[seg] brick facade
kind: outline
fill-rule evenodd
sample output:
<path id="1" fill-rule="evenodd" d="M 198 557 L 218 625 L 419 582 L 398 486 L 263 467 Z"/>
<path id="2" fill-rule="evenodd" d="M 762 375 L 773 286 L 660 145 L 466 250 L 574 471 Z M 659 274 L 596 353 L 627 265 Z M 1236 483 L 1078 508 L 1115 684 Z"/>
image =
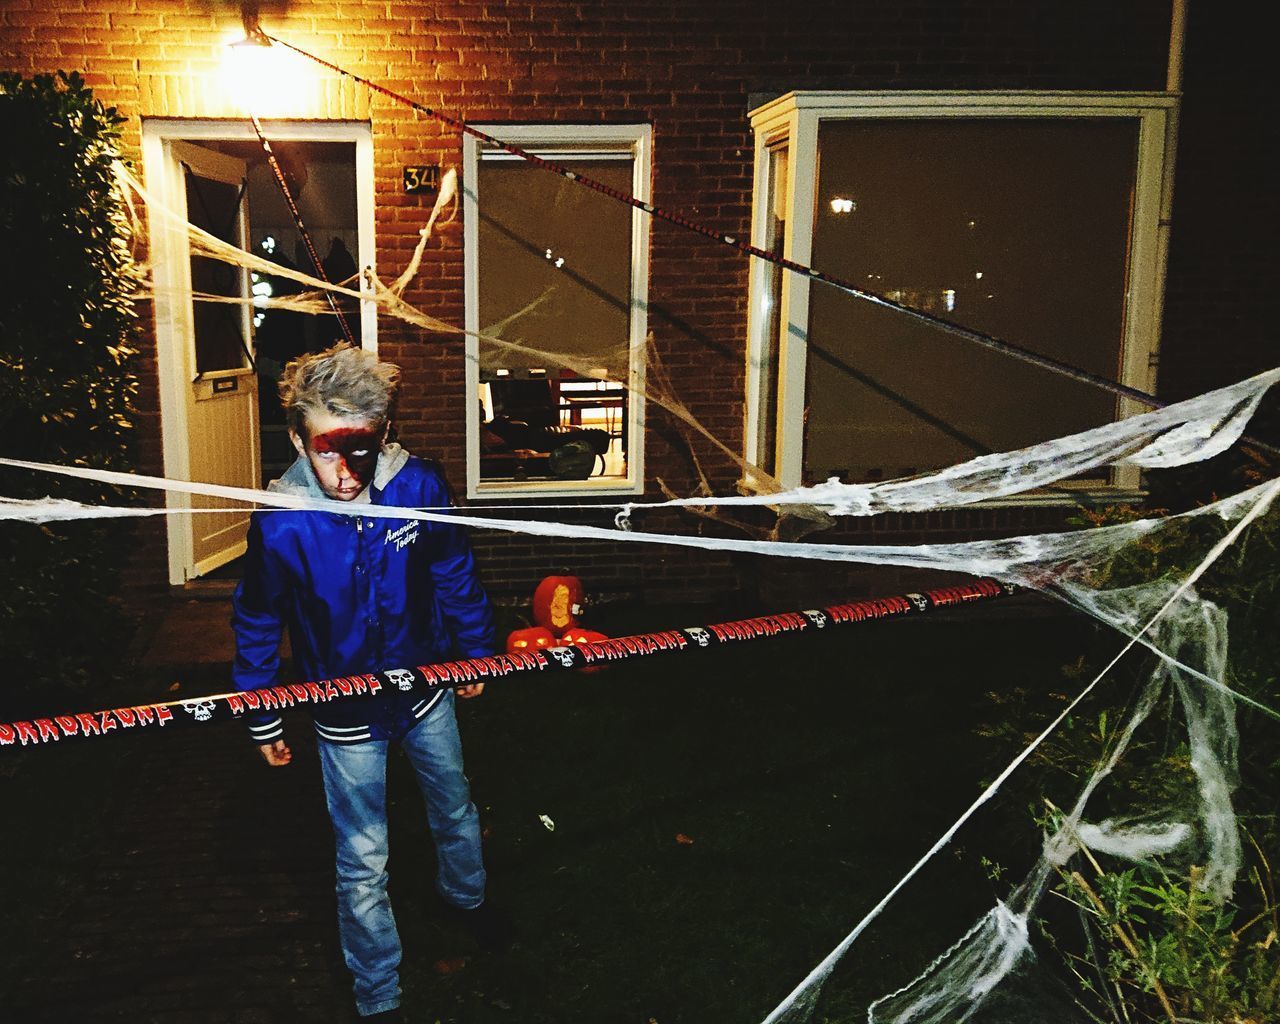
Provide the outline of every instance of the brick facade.
<path id="1" fill-rule="evenodd" d="M 1013 0 L 823 1 L 786 5 L 748 0 L 678 3 L 673 0 L 532 0 L 522 3 L 295 0 L 260 5 L 265 30 L 437 109 L 478 122 L 652 123 L 654 130 L 653 201 L 736 237 L 748 235 L 752 168 L 748 108 L 784 91 L 810 89 L 986 89 L 1159 90 L 1165 87 L 1170 19 L 1168 0 L 1030 5 Z M 1259 369 L 1269 359 L 1266 281 L 1274 281 L 1275 192 L 1266 186 L 1265 129 L 1274 153 L 1274 126 L 1231 98 L 1260 75 L 1261 64 L 1234 59 L 1242 41 L 1208 5 L 1192 5 L 1164 352 L 1171 396 Z M 102 99 L 125 112 L 128 155 L 138 156 L 140 115 L 230 116 L 212 84 L 220 42 L 239 30 L 238 6 L 157 0 L 6 0 L 0 8 L 0 67 L 28 73 L 80 70 Z M 697 417 L 736 451 L 742 447 L 747 262 L 726 249 L 658 220 L 652 232 L 649 323 L 659 355 L 674 381 L 698 382 L 680 394 Z M 656 593 L 664 582 L 677 592 L 724 590 L 758 574 L 747 562 L 708 554 L 487 535 L 477 542 L 495 590 L 527 594 L 546 571 L 576 570 L 593 589 Z M 400 191 L 401 164 L 460 165 L 459 136 L 407 109 L 320 75 L 312 117 L 355 117 L 373 124 L 379 267 L 402 268 L 431 202 Z M 463 343 L 383 320 L 379 351 L 406 370 L 399 428 L 409 447 L 441 457 L 454 481 L 464 479 Z M 1051 528 L 1058 514 L 1029 509 L 1025 514 L 976 512 L 857 525 L 854 534 L 899 539 Z M 463 321 L 461 224 L 442 228 L 407 299 L 455 324 Z M 648 497 L 657 496 L 656 479 L 683 493 L 694 486 L 693 466 L 668 417 L 652 408 L 647 443 Z M 141 361 L 139 470 L 161 472 L 154 343 L 147 341 Z M 738 472 L 730 462 L 699 453 L 717 493 L 730 492 Z M 156 532 L 141 577 L 163 581 L 163 537 Z M 1225 355 L 1211 365 L 1203 346 L 1225 328 L 1233 335 Z M 1224 187 L 1239 204 L 1224 211 Z"/>

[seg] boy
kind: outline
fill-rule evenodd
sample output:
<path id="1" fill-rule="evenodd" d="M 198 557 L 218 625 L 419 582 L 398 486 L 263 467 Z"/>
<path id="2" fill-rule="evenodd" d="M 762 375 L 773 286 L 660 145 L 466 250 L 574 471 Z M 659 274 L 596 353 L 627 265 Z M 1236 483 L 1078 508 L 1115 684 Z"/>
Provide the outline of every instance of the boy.
<path id="1" fill-rule="evenodd" d="M 283 625 L 288 624 L 296 672 L 302 680 L 317 680 L 493 653 L 493 618 L 463 529 L 447 524 L 360 516 L 341 512 L 258 511 L 252 515 L 244 577 L 233 596 L 234 682 L 241 691 L 276 682 Z M 425 696 L 387 688 L 376 696 L 312 706 L 328 808 L 336 836 L 339 932 L 346 962 L 353 974 L 357 1013 L 363 1018 L 400 1021 L 398 972 L 401 948 L 387 892 L 386 764 L 390 741 L 401 743 L 422 790 L 439 861 L 436 889 L 482 939 L 491 937 L 477 812 L 464 774 L 452 690 Z M 347 503 L 354 510 L 363 504 L 440 508 L 451 503 L 439 468 L 386 441 L 398 369 L 358 349 L 341 345 L 290 362 L 279 385 L 297 460 L 271 490 Z M 267 712 L 250 721 L 250 732 L 268 765 L 285 766 L 292 760 L 280 717 Z M 483 683 L 458 688 L 461 697 L 478 696 Z"/>

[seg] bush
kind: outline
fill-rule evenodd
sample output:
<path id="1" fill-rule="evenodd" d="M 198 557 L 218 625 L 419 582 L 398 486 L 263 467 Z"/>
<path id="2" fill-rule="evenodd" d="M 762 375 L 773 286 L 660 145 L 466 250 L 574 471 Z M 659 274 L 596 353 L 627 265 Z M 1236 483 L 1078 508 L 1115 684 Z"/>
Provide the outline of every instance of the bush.
<path id="1" fill-rule="evenodd" d="M 77 73 L 26 79 L 13 74 L 0 75 L 0 129 L 6 144 L 0 159 L 0 229 L 10 244 L 5 258 L 10 268 L 0 304 L 0 455 L 30 460 L 116 469 L 127 468 L 131 402 L 137 386 L 129 368 L 136 317 L 133 298 L 137 277 L 131 257 L 129 224 L 113 171 L 123 118 L 96 99 Z M 8 568 L 10 584 L 0 591 L 0 654 L 14 682 L 0 698 L 10 705 L 23 687 L 87 681 L 92 665 L 117 648 L 121 630 L 106 598 L 114 591 L 125 545 L 119 526 L 82 522 L 51 528 L 12 523 L 0 525 L 0 558 Z M 120 500 L 114 489 L 26 471 L 2 470 L 0 480 L 4 495 L 32 498 L 50 494 L 86 501 Z"/>
<path id="2" fill-rule="evenodd" d="M 1079 870 L 1060 869 L 1056 895 L 1043 909 L 1042 938 L 1059 953 L 1078 1004 L 1092 1020 L 1120 1024 L 1193 1020 L 1213 1024 L 1253 1024 L 1280 1019 L 1280 917 L 1271 871 L 1280 843 L 1274 796 L 1275 772 L 1280 762 L 1280 733 L 1271 717 L 1240 703 L 1237 708 L 1241 739 L 1240 783 L 1233 796 L 1238 818 L 1248 824 L 1245 867 L 1230 902 L 1217 906 L 1201 888 L 1202 868 L 1184 857 L 1136 866 L 1085 850 Z M 1231 631 L 1227 684 L 1272 709 L 1280 705 L 1276 668 L 1280 638 L 1273 626 L 1280 611 L 1280 508 L 1261 516 L 1197 583 L 1196 591 L 1228 612 Z M 1162 700 L 1090 806 L 1090 820 L 1157 807 L 1195 806 L 1197 784 L 1177 702 Z M 1070 793 L 1103 762 L 1128 711 L 1113 701 L 1069 719 L 1033 761 L 1023 796 L 1060 790 Z M 1152 533 L 1121 550 L 1094 571 L 1100 587 L 1122 587 L 1162 577 L 1179 578 L 1196 565 L 1227 527 L 1215 517 L 1203 517 Z M 1075 526 L 1102 526 L 1161 513 L 1120 507 L 1082 513 Z M 1004 722 L 986 728 L 987 735 L 1013 747 L 1023 740 Z M 1093 673 L 1085 658 L 1063 672 L 1080 684 Z M 1056 812 L 1038 819 L 1047 832 L 1055 830 L 1060 820 Z M 1030 695 L 1014 694 L 1001 699 L 1019 711 Z"/>

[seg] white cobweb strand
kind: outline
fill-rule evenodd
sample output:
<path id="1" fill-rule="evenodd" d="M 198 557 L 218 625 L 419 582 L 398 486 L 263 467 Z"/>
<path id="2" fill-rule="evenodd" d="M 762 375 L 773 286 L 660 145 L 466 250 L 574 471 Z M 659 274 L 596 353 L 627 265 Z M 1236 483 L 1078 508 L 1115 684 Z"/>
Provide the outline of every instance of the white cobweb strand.
<path id="1" fill-rule="evenodd" d="M 715 499 L 714 504 L 815 505 L 834 515 L 866 516 L 887 512 L 927 511 L 1000 498 L 1051 485 L 1101 465 L 1125 464 L 1148 468 L 1167 468 L 1209 458 L 1222 453 L 1239 439 L 1263 395 L 1280 377 L 1280 370 L 1274 370 L 1174 405 L 1019 450 L 982 456 L 924 476 L 875 484 L 848 484 L 835 479 L 777 494 Z M 689 498 L 666 503 L 674 505 L 712 504 L 709 499 Z"/>
<path id="2" fill-rule="evenodd" d="M 1107 600 L 1090 598 L 1078 587 L 1074 603 L 1089 605 L 1096 614 L 1127 632 L 1133 615 L 1161 596 L 1164 602 L 1128 642 L 1125 651 L 1151 630 L 1157 635 L 1152 647 L 1169 652 L 1173 660 L 1160 660 L 1105 762 L 1090 778 L 1056 832 L 1046 839 L 1043 856 L 1012 899 L 1017 911 L 1000 905 L 909 985 L 873 1003 L 866 1016 L 870 1024 L 954 1024 L 971 1018 L 997 983 L 1031 950 L 1025 925 L 1048 884 L 1052 869 L 1063 867 L 1080 848 L 1094 842 L 1098 850 L 1137 863 L 1174 850 L 1197 834 L 1191 821 L 1151 821 L 1150 813 L 1134 824 L 1112 819 L 1094 827 L 1080 821 L 1089 798 L 1120 760 L 1135 733 L 1170 685 L 1175 689 L 1186 718 L 1192 766 L 1199 789 L 1198 821 L 1206 855 L 1199 887 L 1220 904 L 1229 897 L 1243 858 L 1231 798 L 1237 765 L 1238 741 L 1234 705 L 1221 689 L 1199 685 L 1199 676 L 1218 680 L 1225 674 L 1228 636 L 1225 612 L 1194 594 L 1193 585 L 1254 519 L 1268 510 L 1280 486 L 1274 480 L 1259 491 L 1253 504 L 1186 578 L 1176 583 L 1143 585 L 1141 597 L 1127 604 L 1124 615 L 1101 613 L 1105 604 L 1124 605 L 1113 591 Z M 792 1014 L 784 1003 L 768 1020 L 798 1021 L 808 1018 L 808 1009 Z M 816 998 L 808 994 L 794 1005 L 812 1007 Z M 1110 668 L 1109 664 L 1087 689 L 1091 689 Z M 826 977 L 813 979 L 812 986 L 820 986 Z"/>
<path id="3" fill-rule="evenodd" d="M 999 903 L 975 924 L 937 963 L 945 963 L 955 982 L 940 986 L 919 986 L 914 984 L 875 1003 L 868 1013 L 868 1021 L 892 1020 L 897 1021 L 942 1020 L 950 1022 L 963 1021 L 1030 951 L 1028 914 L 1016 912 L 1003 902 Z M 882 1015 L 886 1010 L 893 1015 L 887 1018 Z"/>

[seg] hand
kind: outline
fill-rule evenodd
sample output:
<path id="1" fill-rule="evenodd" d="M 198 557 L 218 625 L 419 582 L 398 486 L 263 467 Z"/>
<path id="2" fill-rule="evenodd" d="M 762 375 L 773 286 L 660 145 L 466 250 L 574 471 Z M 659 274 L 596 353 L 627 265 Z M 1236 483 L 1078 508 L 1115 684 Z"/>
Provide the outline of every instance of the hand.
<path id="1" fill-rule="evenodd" d="M 288 765 L 291 761 L 291 751 L 282 738 L 271 743 L 259 745 L 258 749 L 267 764 L 275 767 Z"/>
<path id="2" fill-rule="evenodd" d="M 485 683 L 473 683 L 458 687 L 455 690 L 458 696 L 468 699 L 480 696 L 483 692 L 485 687 Z"/>

